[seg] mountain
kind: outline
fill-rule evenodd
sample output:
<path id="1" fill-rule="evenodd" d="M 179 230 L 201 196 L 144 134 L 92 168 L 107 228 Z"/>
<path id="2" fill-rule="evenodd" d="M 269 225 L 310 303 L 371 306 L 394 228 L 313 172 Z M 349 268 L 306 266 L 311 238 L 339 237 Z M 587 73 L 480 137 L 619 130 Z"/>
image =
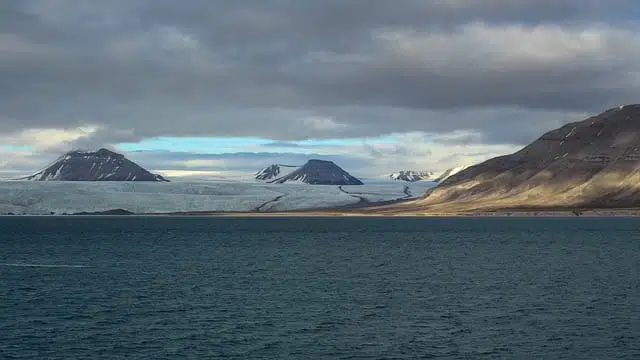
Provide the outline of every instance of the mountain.
<path id="1" fill-rule="evenodd" d="M 153 174 L 131 161 L 126 159 L 124 155 L 103 148 L 96 151 L 87 151 L 75 150 L 67 153 L 60 157 L 52 164 L 46 168 L 32 175 L 19 180 L 46 181 L 142 181 L 167 182 L 169 181 L 157 174 Z"/>
<path id="2" fill-rule="evenodd" d="M 442 172 L 420 171 L 402 171 L 388 175 L 390 179 L 395 180 L 411 182 L 422 181 L 441 182 L 453 175 L 463 170 L 469 166 L 458 166 L 460 167 L 450 168 Z"/>
<path id="3" fill-rule="evenodd" d="M 412 182 L 420 181 L 425 180 L 431 180 L 435 173 L 431 172 L 423 171 L 400 171 L 389 175 L 389 178 L 393 180 Z"/>
<path id="4" fill-rule="evenodd" d="M 286 175 L 299 168 L 299 166 L 287 165 L 277 164 L 273 164 L 259 171 L 255 175 L 255 179 L 261 181 L 269 181 L 277 179 Z"/>
<path id="5" fill-rule="evenodd" d="M 640 206 L 640 105 L 634 104 L 610 109 L 598 115 L 549 131 L 530 144 L 513 154 L 497 157 L 466 169 L 447 178 L 425 197 L 416 204 L 425 209 L 474 210 L 482 209 L 584 207 L 631 207 Z"/>
<path id="6" fill-rule="evenodd" d="M 300 183 L 316 185 L 364 185 L 361 181 L 351 175 L 331 161 L 312 159 L 307 162 L 306 164 L 294 171 L 284 176 L 270 182 L 272 183 Z"/>

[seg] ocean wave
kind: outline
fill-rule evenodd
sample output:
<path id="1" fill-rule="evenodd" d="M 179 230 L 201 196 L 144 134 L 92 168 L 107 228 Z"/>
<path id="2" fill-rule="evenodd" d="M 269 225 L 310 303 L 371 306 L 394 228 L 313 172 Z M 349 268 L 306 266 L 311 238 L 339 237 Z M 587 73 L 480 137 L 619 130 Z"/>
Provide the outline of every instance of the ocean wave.
<path id="1" fill-rule="evenodd" d="M 18 263 L 0 263 L 0 266 L 11 267 L 27 267 L 50 268 L 87 268 L 91 266 L 82 265 L 78 265 L 58 264 L 38 264 Z"/>

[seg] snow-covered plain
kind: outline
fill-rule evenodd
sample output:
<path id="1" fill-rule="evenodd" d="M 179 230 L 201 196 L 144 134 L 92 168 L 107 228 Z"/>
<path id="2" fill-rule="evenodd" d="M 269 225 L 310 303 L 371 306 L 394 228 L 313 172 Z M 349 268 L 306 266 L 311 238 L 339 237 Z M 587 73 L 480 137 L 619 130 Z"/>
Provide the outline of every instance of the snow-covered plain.
<path id="1" fill-rule="evenodd" d="M 179 182 L 164 183 L 142 182 L 54 182 L 0 181 L 0 214 L 31 215 L 71 214 L 82 212 L 98 212 L 116 209 L 121 209 L 140 214 L 186 212 L 219 212 L 280 211 L 339 207 L 364 202 L 379 202 L 420 196 L 429 188 L 436 184 L 429 182 L 418 182 L 414 183 L 388 182 L 373 183 L 357 186 L 333 186 L 290 184 L 265 184 L 253 182 Z"/>

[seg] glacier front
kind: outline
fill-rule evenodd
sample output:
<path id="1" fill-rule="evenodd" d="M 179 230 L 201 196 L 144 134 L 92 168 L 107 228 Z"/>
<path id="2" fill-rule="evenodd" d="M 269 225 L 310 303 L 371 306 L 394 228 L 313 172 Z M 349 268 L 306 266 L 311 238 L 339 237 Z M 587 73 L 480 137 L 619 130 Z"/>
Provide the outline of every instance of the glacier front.
<path id="1" fill-rule="evenodd" d="M 0 215 L 53 215 L 101 212 L 117 209 L 121 209 L 138 214 L 193 212 L 260 212 L 334 208 L 364 202 L 387 201 L 420 196 L 426 189 L 424 185 L 406 185 L 395 183 L 388 183 L 354 186 L 317 186 L 294 184 L 267 184 L 244 182 L 209 182 L 193 183 L 183 182 L 161 183 L 127 182 L 54 182 L 0 181 Z"/>

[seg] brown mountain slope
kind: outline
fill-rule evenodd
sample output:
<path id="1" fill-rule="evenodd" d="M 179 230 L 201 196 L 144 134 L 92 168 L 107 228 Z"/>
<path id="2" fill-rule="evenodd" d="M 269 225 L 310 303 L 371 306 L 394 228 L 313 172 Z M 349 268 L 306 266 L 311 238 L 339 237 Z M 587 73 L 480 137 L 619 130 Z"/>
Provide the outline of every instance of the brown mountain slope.
<path id="1" fill-rule="evenodd" d="M 611 109 L 582 121 L 568 124 L 560 128 L 550 131 L 516 153 L 491 159 L 480 164 L 468 168 L 450 177 L 422 199 L 402 206 L 406 211 L 461 211 L 537 207 L 629 207 L 640 206 L 640 105 L 628 105 Z"/>

